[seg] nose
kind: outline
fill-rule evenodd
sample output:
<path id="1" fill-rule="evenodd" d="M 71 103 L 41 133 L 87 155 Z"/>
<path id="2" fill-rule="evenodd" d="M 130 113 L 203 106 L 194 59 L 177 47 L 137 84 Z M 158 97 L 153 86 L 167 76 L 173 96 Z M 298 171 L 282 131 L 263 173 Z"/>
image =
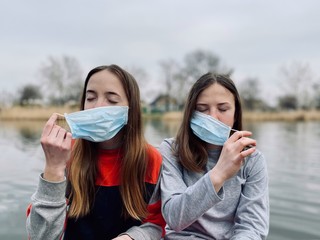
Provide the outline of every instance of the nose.
<path id="1" fill-rule="evenodd" d="M 98 98 L 98 99 L 95 103 L 94 108 L 98 107 L 102 107 L 110 105 L 105 101 L 106 100 L 102 98 Z"/>
<path id="2" fill-rule="evenodd" d="M 210 116 L 216 119 L 218 119 L 218 114 L 216 109 L 210 109 L 209 114 Z"/>

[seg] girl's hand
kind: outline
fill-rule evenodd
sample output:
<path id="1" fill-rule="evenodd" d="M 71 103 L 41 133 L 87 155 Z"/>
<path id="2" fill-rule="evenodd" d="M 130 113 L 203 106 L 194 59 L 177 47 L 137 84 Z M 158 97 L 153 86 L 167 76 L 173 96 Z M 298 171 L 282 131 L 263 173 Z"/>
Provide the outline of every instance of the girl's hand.
<path id="1" fill-rule="evenodd" d="M 251 154 L 255 151 L 256 141 L 248 137 L 252 135 L 252 133 L 248 131 L 237 131 L 226 141 L 224 145 L 219 159 L 215 167 L 211 170 L 210 175 L 211 180 L 215 188 L 216 192 L 218 192 L 222 186 L 225 181 L 233 176 L 238 172 L 242 165 L 245 157 L 249 156 Z M 248 145 L 251 145 L 251 148 L 244 150 Z"/>
<path id="2" fill-rule="evenodd" d="M 58 117 L 58 114 L 54 113 L 49 119 L 45 125 L 42 133 L 40 141 L 45 155 L 46 161 L 44 173 L 44 177 L 46 180 L 55 182 L 64 180 L 65 176 L 65 170 L 68 159 L 69 160 L 71 153 L 71 143 L 72 135 L 63 128 L 57 125 L 56 121 Z"/>
<path id="3" fill-rule="evenodd" d="M 114 240 L 132 240 L 132 238 L 128 235 L 122 235 L 120 236 L 119 236 L 113 239 Z"/>

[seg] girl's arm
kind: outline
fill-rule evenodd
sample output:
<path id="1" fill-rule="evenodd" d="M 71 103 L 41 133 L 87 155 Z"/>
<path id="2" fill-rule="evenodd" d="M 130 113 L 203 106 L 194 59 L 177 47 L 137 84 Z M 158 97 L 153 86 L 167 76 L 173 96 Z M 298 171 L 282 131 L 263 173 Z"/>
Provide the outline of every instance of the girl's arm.
<path id="1" fill-rule="evenodd" d="M 173 156 L 172 152 L 171 143 L 166 139 L 160 146 L 160 151 L 163 158 L 163 168 L 161 182 L 161 190 L 162 212 L 165 219 L 170 228 L 176 231 L 181 231 L 193 223 L 213 206 L 224 199 L 224 191 L 223 186 L 217 194 L 215 191 L 209 175 L 209 172 L 203 176 L 195 183 L 191 186 L 188 187 L 184 181 L 182 166 L 177 162 L 176 157 Z"/>
<path id="2" fill-rule="evenodd" d="M 268 181 L 268 177 L 266 161 L 261 153 L 257 153 L 250 157 L 246 160 L 248 167 L 245 168 L 243 177 L 246 181 L 242 189 L 239 204 L 236 212 L 235 221 L 234 234 L 231 239 L 233 240 L 237 239 L 266 239 L 268 234 L 269 226 L 269 204 Z"/>
<path id="3" fill-rule="evenodd" d="M 36 191 L 32 197 L 32 203 L 29 207 L 27 213 L 27 219 L 26 226 L 28 235 L 28 239 L 32 240 L 43 239 L 53 239 L 55 240 L 62 239 L 66 218 L 66 211 L 67 207 L 65 195 L 66 185 L 66 180 L 57 183 L 49 182 L 44 179 L 40 175 L 40 179 L 38 187 Z"/>

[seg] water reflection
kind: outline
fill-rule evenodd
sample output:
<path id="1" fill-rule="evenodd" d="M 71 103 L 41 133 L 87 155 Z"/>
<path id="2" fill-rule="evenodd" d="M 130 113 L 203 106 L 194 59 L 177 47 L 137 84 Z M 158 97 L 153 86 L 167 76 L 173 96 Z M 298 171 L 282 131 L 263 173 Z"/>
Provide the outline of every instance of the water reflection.
<path id="1" fill-rule="evenodd" d="M 267 160 L 270 182 L 271 225 L 268 240 L 320 239 L 320 230 L 319 226 L 320 218 L 320 177 L 319 173 L 320 167 L 320 150 L 319 146 L 320 136 L 320 122 L 302 122 L 294 123 L 272 122 L 252 122 L 245 124 L 244 128 L 253 132 L 253 137 L 257 139 L 258 147 L 264 154 Z M 0 239 L 26 239 L 25 230 L 25 210 L 30 200 L 30 196 L 35 190 L 39 174 L 42 170 L 44 165 L 44 156 L 39 142 L 44 122 L 0 122 L 0 205 Z M 180 122 L 171 121 L 145 120 L 144 130 L 147 140 L 153 145 L 158 146 L 164 138 L 176 136 Z"/>
<path id="2" fill-rule="evenodd" d="M 145 121 L 144 128 L 145 136 L 149 143 L 157 147 L 159 146 L 163 139 L 168 138 L 174 137 L 176 134 L 180 125 L 180 121 L 171 121 L 151 120 L 150 119 Z"/>
<path id="3" fill-rule="evenodd" d="M 320 231 L 318 226 L 320 221 L 320 178 L 318 172 L 320 168 L 319 156 L 320 152 L 318 148 L 320 124 L 319 122 L 307 122 L 287 123 L 271 122 L 260 124 L 256 123 L 252 124 L 255 129 L 255 134 L 257 137 L 258 145 L 267 157 L 270 181 L 271 226 L 269 239 L 320 239 Z"/>

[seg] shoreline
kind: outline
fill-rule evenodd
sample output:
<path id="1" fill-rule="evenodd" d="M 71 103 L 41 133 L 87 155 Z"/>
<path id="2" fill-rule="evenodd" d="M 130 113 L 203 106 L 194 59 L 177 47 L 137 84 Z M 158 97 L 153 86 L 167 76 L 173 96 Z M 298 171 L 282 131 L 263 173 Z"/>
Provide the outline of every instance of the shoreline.
<path id="1" fill-rule="evenodd" d="M 246 112 L 248 111 L 243 112 L 243 120 L 244 122 L 249 121 L 247 122 L 254 121 L 320 121 L 320 110 L 316 111 L 317 110 L 307 111 L 302 110 L 298 110 L 296 111 L 292 111 L 270 112 Z M 171 121 L 178 120 L 180 121 L 182 118 L 182 112 L 167 112 L 169 113 L 165 113 L 162 117 L 163 120 L 167 120 Z"/>
<path id="2" fill-rule="evenodd" d="M 78 111 L 78 107 L 68 107 L 64 106 L 62 107 L 49 107 L 45 108 L 41 107 L 16 107 L 5 109 L 0 109 L 0 121 L 26 121 L 24 120 L 41 121 L 48 120 L 52 113 L 56 112 L 61 114 L 73 112 Z M 308 111 L 300 110 L 295 111 L 268 112 L 243 112 L 243 121 L 320 121 L 320 110 L 312 110 Z M 146 119 L 155 119 L 169 121 L 181 121 L 182 117 L 182 112 L 169 112 L 161 114 L 159 113 L 154 114 L 146 113 L 142 115 Z"/>

